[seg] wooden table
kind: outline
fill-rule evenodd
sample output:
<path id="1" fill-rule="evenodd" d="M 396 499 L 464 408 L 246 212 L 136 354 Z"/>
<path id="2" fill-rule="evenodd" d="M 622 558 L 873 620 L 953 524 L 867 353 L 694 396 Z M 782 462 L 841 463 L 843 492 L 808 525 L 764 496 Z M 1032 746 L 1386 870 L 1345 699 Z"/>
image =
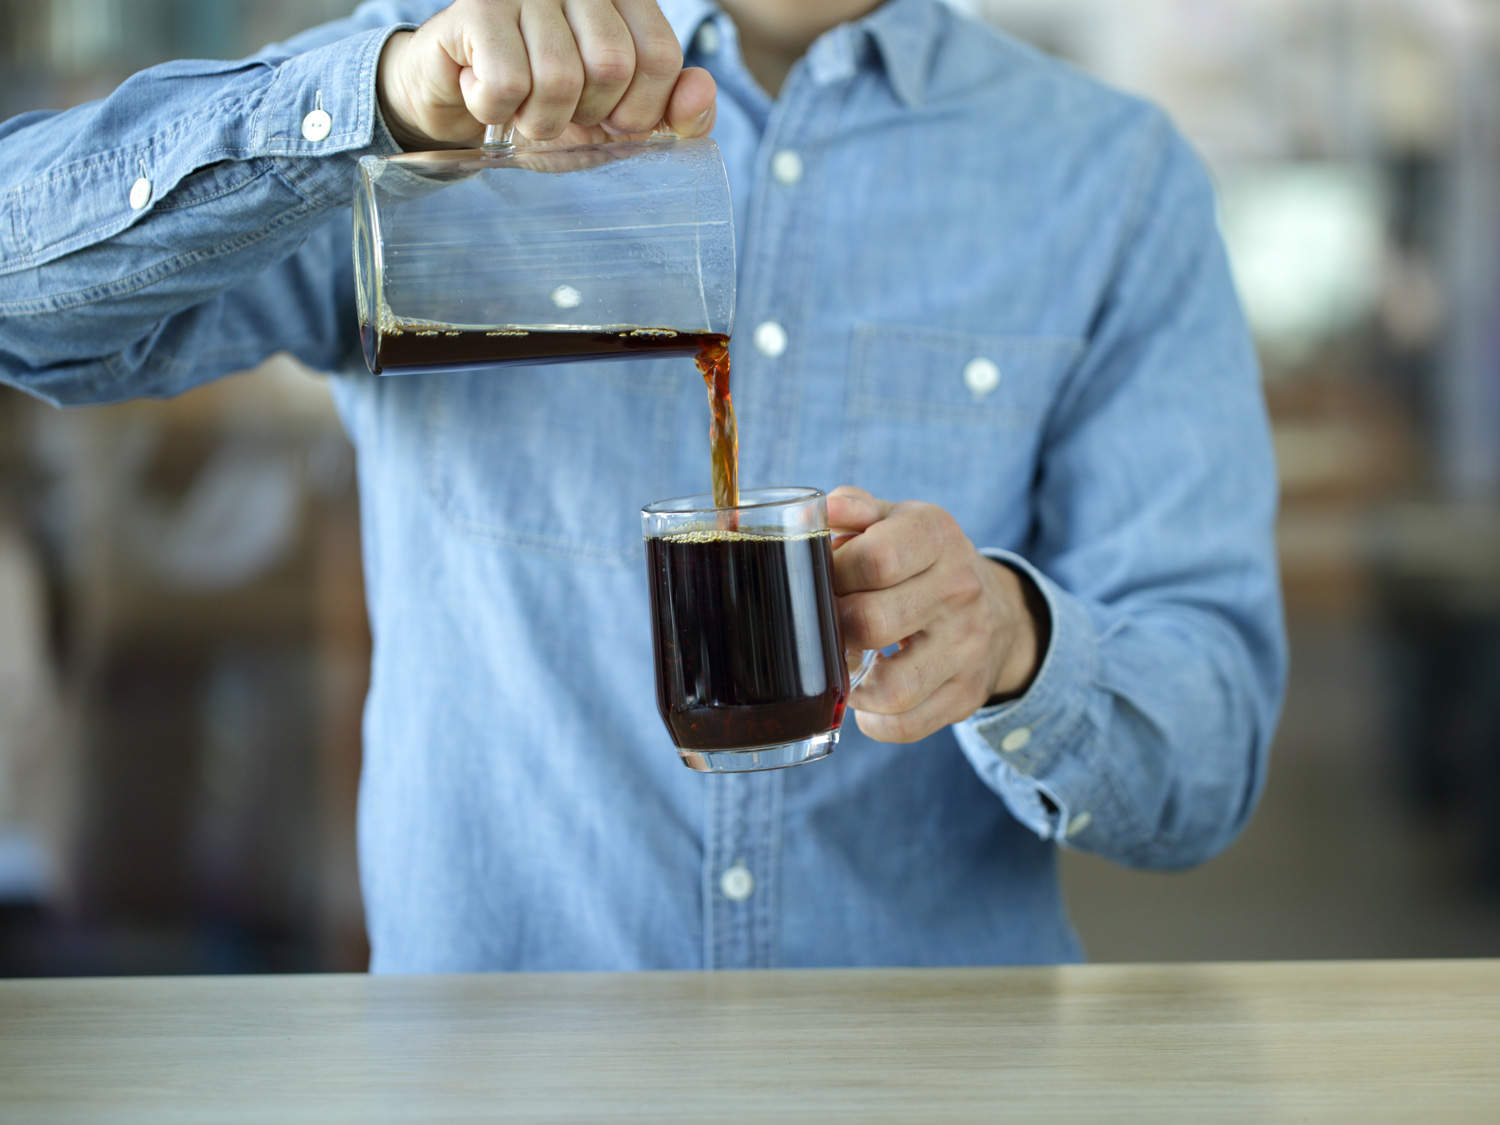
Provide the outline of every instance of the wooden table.
<path id="1" fill-rule="evenodd" d="M 679 974 L 509 975 L 416 978 L 294 977 L 0 982 L 0 1121 L 169 1123 L 625 1119 L 644 1121 L 949 1121 L 1038 1120 L 1149 1121 L 1500 1120 L 1500 961 Z"/>

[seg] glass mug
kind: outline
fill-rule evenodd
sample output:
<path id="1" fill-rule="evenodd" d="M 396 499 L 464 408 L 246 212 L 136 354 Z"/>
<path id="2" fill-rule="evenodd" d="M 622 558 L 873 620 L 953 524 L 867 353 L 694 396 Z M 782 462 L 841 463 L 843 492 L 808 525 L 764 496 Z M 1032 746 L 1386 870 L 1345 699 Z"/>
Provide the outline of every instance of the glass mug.
<path id="1" fill-rule="evenodd" d="M 354 248 L 358 314 L 365 359 L 373 374 L 459 370 L 505 365 L 696 354 L 705 343 L 731 335 L 734 314 L 735 245 L 727 176 L 719 149 L 710 138 L 683 140 L 660 133 L 645 141 L 566 146 L 498 140 L 479 149 L 365 157 L 359 163 L 354 202 Z"/>
<path id="2" fill-rule="evenodd" d="M 715 509 L 711 494 L 664 500 L 641 511 L 649 574 L 658 708 L 685 765 L 703 772 L 737 772 L 783 768 L 827 757 L 838 740 L 849 692 L 864 679 L 879 654 L 866 651 L 852 677 L 847 669 L 833 590 L 833 554 L 824 492 L 812 488 L 768 488 L 742 491 L 737 509 Z"/>

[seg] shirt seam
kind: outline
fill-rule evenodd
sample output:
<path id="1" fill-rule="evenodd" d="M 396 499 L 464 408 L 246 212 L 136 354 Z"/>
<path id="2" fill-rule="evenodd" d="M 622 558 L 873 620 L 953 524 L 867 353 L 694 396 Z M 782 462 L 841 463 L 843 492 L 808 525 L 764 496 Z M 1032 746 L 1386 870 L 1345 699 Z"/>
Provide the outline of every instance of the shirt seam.
<path id="1" fill-rule="evenodd" d="M 23 202 L 26 194 L 46 190 L 60 180 L 69 178 L 62 169 L 12 189 L 10 206 L 16 243 L 21 252 L 13 264 L 0 259 L 0 275 L 11 273 L 43 260 L 51 261 L 85 247 L 100 236 L 111 237 L 132 227 L 148 215 L 166 208 L 152 204 L 133 213 L 116 214 L 93 226 L 42 245 L 35 245 L 25 218 L 27 209 Z M 186 125 L 180 122 L 178 127 L 154 134 L 143 147 L 117 150 L 112 156 L 93 160 L 85 166 L 75 166 L 75 175 L 114 164 L 125 164 L 130 156 L 140 156 L 170 142 Z M 244 160 L 242 149 L 221 145 L 194 156 L 193 167 L 168 182 L 166 189 L 156 197 L 162 200 L 188 177 L 219 160 Z"/>
<path id="2" fill-rule="evenodd" d="M 55 167 L 45 174 L 19 184 L 12 190 L 17 196 L 59 180 L 75 178 L 81 174 L 135 157 L 150 153 L 186 132 L 194 122 L 183 120 L 176 120 L 168 123 L 145 139 L 134 144 L 113 149 Z M 251 113 L 255 107 L 245 104 L 257 100 L 255 95 L 236 95 L 217 100 L 202 109 L 204 117 L 233 112 L 237 106 L 242 106 Z M 211 152 L 233 151 L 216 149 Z"/>
<path id="3" fill-rule="evenodd" d="M 1152 175 L 1164 168 L 1171 137 L 1170 124 L 1163 114 L 1153 107 L 1150 119 L 1153 128 L 1149 148 L 1142 155 L 1131 176 L 1131 201 L 1118 241 L 1111 254 L 1104 284 L 1100 288 L 1101 300 L 1106 302 L 1115 291 L 1129 251 L 1139 237 L 1148 208 L 1149 186 Z M 1064 408 L 1071 406 L 1080 372 L 1087 368 L 1094 343 L 1092 331 L 1085 339 L 1085 346 L 1074 358 L 1071 371 L 1060 381 L 1039 431 L 1043 449 L 1055 440 L 1057 427 Z"/>
<path id="4" fill-rule="evenodd" d="M 265 166 L 268 162 L 257 157 L 250 160 L 237 162 L 251 169 L 250 174 L 243 179 L 210 194 L 176 201 L 171 201 L 170 194 L 151 208 L 152 212 L 159 214 L 187 210 L 193 207 L 227 197 L 248 187 L 269 173 L 271 169 Z M 196 173 L 205 171 L 214 163 L 210 161 L 178 181 L 174 188 Z"/>
<path id="5" fill-rule="evenodd" d="M 210 261 L 225 254 L 240 252 L 265 240 L 306 215 L 302 209 L 292 209 L 284 212 L 272 222 L 234 240 L 221 243 L 209 250 L 195 251 L 168 259 L 109 284 L 20 302 L 0 303 L 0 313 L 20 315 L 58 311 L 82 307 L 102 299 L 129 295 L 201 262 Z"/>
<path id="6" fill-rule="evenodd" d="M 1133 834 L 1141 843 L 1133 850 L 1142 858 L 1162 844 L 1167 842 L 1159 828 L 1150 827 L 1133 802 L 1126 798 L 1113 767 L 1104 752 L 1106 741 L 1103 732 L 1086 709 L 1080 717 L 1090 730 L 1089 745 L 1091 749 L 1088 765 L 1089 771 L 1099 778 L 1109 798 L 1119 809 L 1123 819 L 1128 822 Z M 1090 685 L 1090 690 L 1103 693 L 1105 689 L 1096 681 Z"/>

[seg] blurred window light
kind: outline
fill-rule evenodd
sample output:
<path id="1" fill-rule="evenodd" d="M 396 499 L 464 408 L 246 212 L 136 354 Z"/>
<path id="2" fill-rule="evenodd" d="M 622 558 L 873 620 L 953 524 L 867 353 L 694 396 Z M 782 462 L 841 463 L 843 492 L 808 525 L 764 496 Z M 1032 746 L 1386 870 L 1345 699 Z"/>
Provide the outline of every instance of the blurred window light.
<path id="1" fill-rule="evenodd" d="M 124 33 L 122 14 L 117 0 L 52 0 L 50 7 L 50 36 L 52 66 L 63 74 L 79 74 L 109 62 L 117 52 Z"/>
<path id="2" fill-rule="evenodd" d="M 1221 223 L 1241 296 L 1258 341 L 1279 359 L 1292 364 L 1304 360 L 1326 342 L 1358 327 L 1375 309 L 1380 296 L 1387 206 L 1382 181 L 1371 169 L 1333 164 L 1294 164 L 1275 167 L 1237 170 L 1221 176 Z"/>

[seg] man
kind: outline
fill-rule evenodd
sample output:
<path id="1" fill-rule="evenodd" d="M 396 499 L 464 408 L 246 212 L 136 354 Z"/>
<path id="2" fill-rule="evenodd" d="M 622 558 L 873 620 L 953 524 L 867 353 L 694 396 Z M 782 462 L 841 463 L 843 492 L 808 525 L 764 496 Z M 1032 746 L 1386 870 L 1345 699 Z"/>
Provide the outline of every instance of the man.
<path id="1" fill-rule="evenodd" d="M 11 121 L 0 132 L 0 368 L 8 381 L 58 404 L 173 393 L 285 349 L 326 370 L 359 455 L 374 653 L 359 822 L 364 886 L 376 971 L 1044 962 L 1077 958 L 1054 871 L 1059 841 L 1137 866 L 1172 868 L 1203 861 L 1231 841 L 1257 801 L 1285 671 L 1271 530 L 1275 487 L 1255 362 L 1230 285 L 1206 175 L 1161 115 L 927 0 L 668 0 L 664 19 L 649 0 L 383 0 L 242 63 L 176 63 L 139 74 L 104 103 Z M 531 138 L 629 136 L 664 121 L 688 137 L 714 129 L 730 174 L 740 252 L 735 374 L 745 483 L 832 485 L 831 521 L 857 535 L 837 552 L 840 613 L 851 646 L 904 646 L 851 697 L 858 725 L 828 763 L 773 773 L 707 778 L 681 768 L 655 711 L 636 509 L 647 501 L 707 488 L 706 406 L 686 361 L 374 378 L 357 361 L 347 209 L 354 160 L 364 152 L 468 144 L 511 116 Z"/>

